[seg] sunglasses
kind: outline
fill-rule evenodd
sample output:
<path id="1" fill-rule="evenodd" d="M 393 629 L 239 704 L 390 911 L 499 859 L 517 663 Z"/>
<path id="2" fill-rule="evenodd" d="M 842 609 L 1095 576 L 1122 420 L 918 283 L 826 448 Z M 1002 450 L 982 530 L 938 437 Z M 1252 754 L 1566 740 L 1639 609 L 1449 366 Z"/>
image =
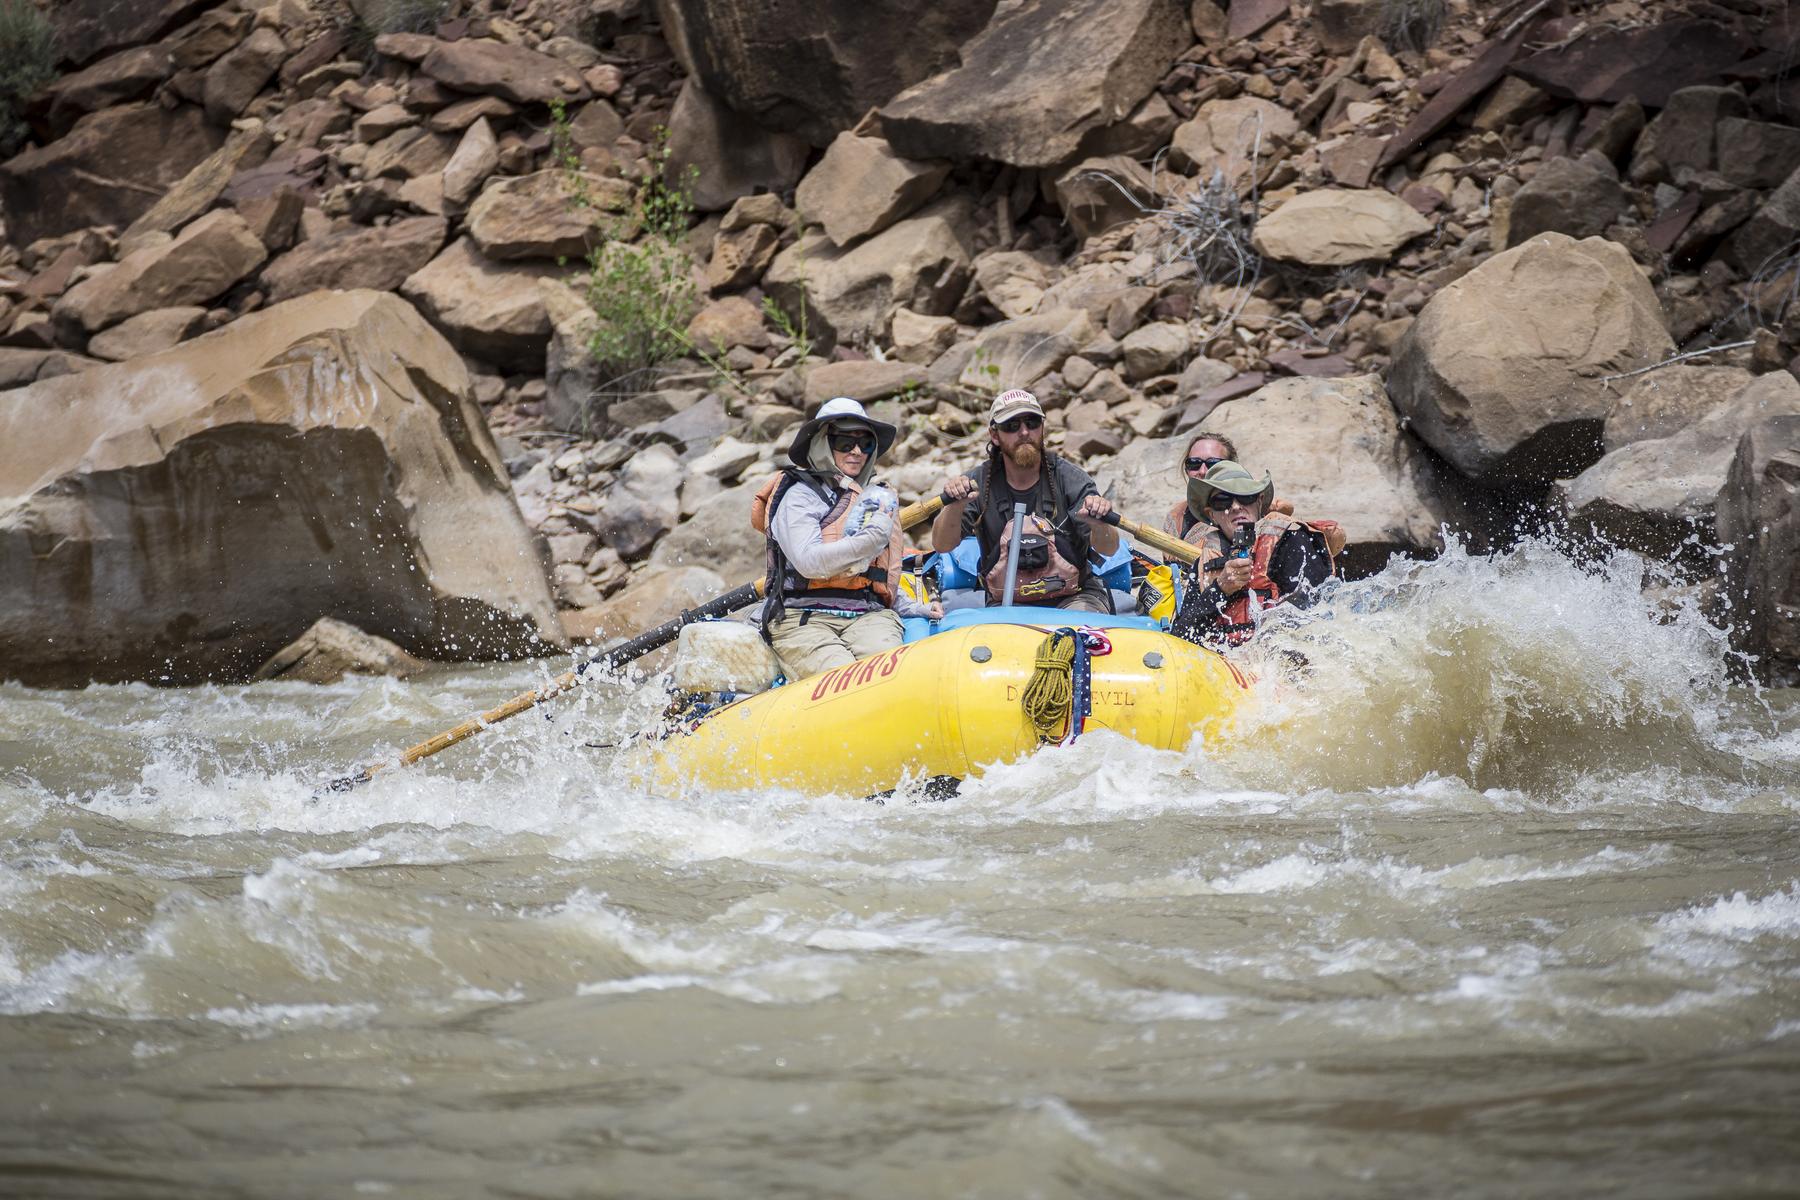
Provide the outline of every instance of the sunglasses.
<path id="1" fill-rule="evenodd" d="M 1204 472 L 1219 463 L 1227 460 L 1223 458 L 1213 457 L 1188 457 L 1185 461 L 1187 472 L 1191 474 L 1197 472 Z"/>
<path id="2" fill-rule="evenodd" d="M 1018 432 L 1022 429 L 1029 430 L 1036 430 L 1042 427 L 1045 419 L 1040 415 L 1027 413 L 1019 415 L 997 424 L 995 428 L 1004 433 L 1010 434 Z"/>
<path id="3" fill-rule="evenodd" d="M 1206 500 L 1206 508 L 1216 512 L 1229 512 L 1234 506 L 1253 507 L 1258 501 L 1258 496 L 1237 496 L 1221 491 L 1213 491 Z"/>
<path id="4" fill-rule="evenodd" d="M 848 453 L 860 451 L 866 455 L 873 455 L 877 444 L 877 439 L 873 434 L 867 433 L 847 434 L 830 434 L 828 440 L 831 450 L 836 453 Z"/>

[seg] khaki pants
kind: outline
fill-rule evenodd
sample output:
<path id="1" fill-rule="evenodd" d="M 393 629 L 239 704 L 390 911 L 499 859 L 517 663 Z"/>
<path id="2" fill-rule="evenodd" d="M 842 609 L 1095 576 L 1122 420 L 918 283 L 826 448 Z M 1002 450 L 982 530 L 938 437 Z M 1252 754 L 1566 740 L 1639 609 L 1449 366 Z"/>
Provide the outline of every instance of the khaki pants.
<path id="1" fill-rule="evenodd" d="M 903 644 L 903 629 L 900 618 L 891 610 L 882 608 L 852 618 L 789 608 L 783 617 L 768 627 L 769 639 L 788 679 L 793 682 Z"/>
<path id="2" fill-rule="evenodd" d="M 1081 611 L 1109 614 L 1114 611 L 1105 584 L 1098 580 L 1092 580 L 1077 592 L 1054 602 L 1056 607 L 1066 610 Z"/>

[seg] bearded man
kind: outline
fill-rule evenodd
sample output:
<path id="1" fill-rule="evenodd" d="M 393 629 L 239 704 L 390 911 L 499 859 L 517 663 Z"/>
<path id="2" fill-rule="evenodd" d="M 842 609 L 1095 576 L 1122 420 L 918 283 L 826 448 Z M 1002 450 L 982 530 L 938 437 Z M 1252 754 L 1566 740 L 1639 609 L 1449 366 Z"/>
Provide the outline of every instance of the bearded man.
<path id="1" fill-rule="evenodd" d="M 1022 547 L 1014 597 L 1020 603 L 1106 613 L 1114 611 L 1110 593 L 1093 569 L 1119 546 L 1117 529 L 1102 520 L 1111 512 L 1111 503 L 1099 494 L 1090 475 L 1044 448 L 1045 420 L 1042 407 L 1032 393 L 1016 388 L 998 395 L 990 408 L 988 461 L 970 472 L 948 479 L 942 489 L 949 502 L 931 525 L 932 548 L 945 554 L 967 537 L 976 537 L 980 550 L 978 570 L 991 605 L 1001 601 L 1008 547 L 1016 532 Z M 1026 517 L 1023 530 L 1013 530 L 1014 507 L 1023 502 Z"/>

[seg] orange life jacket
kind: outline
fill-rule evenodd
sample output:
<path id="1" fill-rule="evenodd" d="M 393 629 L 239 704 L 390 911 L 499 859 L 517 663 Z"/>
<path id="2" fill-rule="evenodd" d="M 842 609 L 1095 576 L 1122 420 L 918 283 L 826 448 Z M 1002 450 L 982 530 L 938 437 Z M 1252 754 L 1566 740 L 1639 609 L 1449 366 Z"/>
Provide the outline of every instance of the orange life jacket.
<path id="1" fill-rule="evenodd" d="M 1256 613 L 1281 602 L 1287 594 L 1267 573 L 1275 550 L 1282 538 L 1296 529 L 1311 531 L 1321 536 L 1334 577 L 1339 575 L 1337 559 L 1348 539 L 1338 522 L 1326 520 L 1301 522 L 1292 517 L 1292 504 L 1277 500 L 1255 526 L 1256 535 L 1251 549 L 1252 575 L 1248 588 L 1227 600 L 1223 631 L 1228 644 L 1236 645 L 1248 640 L 1256 630 Z M 1203 584 L 1214 581 L 1223 562 L 1233 552 L 1221 531 L 1209 522 L 1196 522 L 1184 535 L 1184 539 L 1204 549 L 1201 564 Z"/>
<path id="2" fill-rule="evenodd" d="M 862 489 L 852 481 L 842 480 L 834 496 L 812 478 L 793 470 L 785 470 L 768 480 L 753 497 L 750 516 L 751 527 L 765 535 L 767 550 L 765 629 L 784 612 L 784 600 L 803 598 L 811 602 L 841 599 L 867 602 L 871 597 L 883 607 L 892 607 L 904 552 L 901 531 L 896 521 L 888 546 L 861 572 L 817 580 L 805 578 L 795 571 L 770 532 L 773 514 L 788 490 L 797 484 L 810 488 L 831 506 L 821 522 L 821 537 L 826 544 L 842 540 L 849 514 Z"/>

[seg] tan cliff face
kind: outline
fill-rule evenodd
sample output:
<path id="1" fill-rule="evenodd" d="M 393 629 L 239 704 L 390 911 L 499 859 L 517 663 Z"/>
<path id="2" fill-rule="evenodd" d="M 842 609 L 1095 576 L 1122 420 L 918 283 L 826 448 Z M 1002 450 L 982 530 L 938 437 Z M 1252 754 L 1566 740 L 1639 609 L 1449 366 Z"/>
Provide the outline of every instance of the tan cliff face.
<path id="1" fill-rule="evenodd" d="M 1153 499 L 1180 479 L 1138 478 L 1137 448 L 1230 417 L 1282 478 L 1307 479 L 1320 503 L 1358 503 L 1350 534 L 1359 571 L 1397 551 L 1431 553 L 1440 518 L 1478 540 L 1507 538 L 1520 506 L 1564 507 L 1578 530 L 1603 511 L 1560 484 L 1596 464 L 1640 371 L 1677 392 L 1691 376 L 1656 364 L 1677 353 L 1749 341 L 1698 363 L 1770 372 L 1800 351 L 1793 278 L 1800 234 L 1800 96 L 1776 73 L 1780 36 L 1714 5 L 1436 0 L 1113 0 L 865 6 L 808 13 L 742 0 L 287 0 L 258 8 L 197 3 L 126 15 L 52 10 L 67 46 L 60 79 L 23 109 L 35 140 L 0 168 L 9 245 L 0 260 L 0 389 L 104 369 L 121 395 L 156 393 L 157 352 L 223 326 L 250 335 L 251 313 L 336 287 L 372 288 L 417 311 L 463 358 L 473 404 L 452 406 L 503 435 L 496 469 L 549 553 L 549 585 L 569 629 L 630 632 L 644 595 L 671 593 L 670 573 L 749 563 L 727 499 L 772 471 L 779 439 L 826 390 L 841 388 L 903 425 L 885 472 L 911 498 L 978 454 L 985 399 L 1002 386 L 1031 385 L 1049 409 L 1051 445 Z M 208 427 L 186 452 L 223 437 L 265 465 L 291 446 L 304 477 L 365 494 L 368 512 L 399 503 L 346 429 L 267 438 Z M 447 654 L 441 601 L 357 587 L 299 590 L 318 616 L 353 607 L 416 653 Z M 454 590 L 557 641 L 508 557 L 499 571 L 438 544 L 429 554 Z M 1260 436 L 1305 390 L 1266 390 L 1282 378 L 1346 381 L 1319 394 L 1358 397 L 1341 438 Z M 654 316 L 668 345 L 648 370 L 595 357 L 613 329 Z M 76 405 L 68 430 L 36 435 L 38 449 L 141 438 Z M 658 171 L 693 207 L 672 231 L 639 204 L 671 193 L 640 182 Z M 655 284 L 615 266 L 662 235 L 673 250 Z M 43 630 L 79 578 L 35 574 Z M 1602 472 L 1620 490 L 1657 464 L 1642 450 Z M 285 431 L 290 418 L 245 397 L 247 423 Z M 490 486 L 467 457 L 458 495 Z M 1710 387 L 1670 411 L 1729 401 Z M 589 249 L 614 265 L 593 276 L 581 264 Z M 104 471 L 146 472 L 145 455 Z"/>

